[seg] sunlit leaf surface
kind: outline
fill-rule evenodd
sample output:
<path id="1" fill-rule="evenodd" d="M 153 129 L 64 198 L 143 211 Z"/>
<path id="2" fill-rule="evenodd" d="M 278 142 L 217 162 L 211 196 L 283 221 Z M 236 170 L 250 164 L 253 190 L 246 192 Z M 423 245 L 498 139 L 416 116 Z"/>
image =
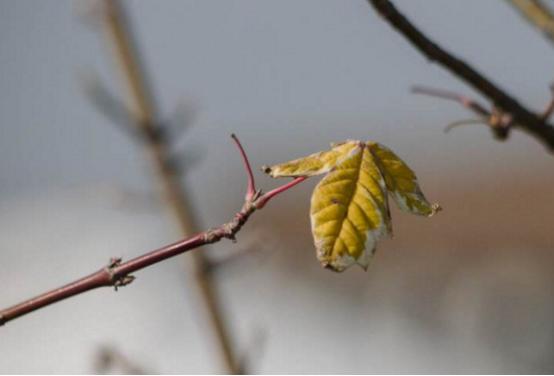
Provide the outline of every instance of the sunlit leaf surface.
<path id="1" fill-rule="evenodd" d="M 285 163 L 266 168 L 265 171 L 273 177 L 293 177 L 326 174 L 314 190 L 311 201 L 311 225 L 318 258 L 324 267 L 337 271 L 341 271 L 356 263 L 366 269 L 376 248 L 377 241 L 383 236 L 392 232 L 388 202 L 389 193 L 401 209 L 418 215 L 431 216 L 441 208 L 437 205 L 431 205 L 426 199 L 420 189 L 413 171 L 389 149 L 377 143 L 350 140 L 339 144 L 333 144 L 331 150 L 317 153 Z"/>

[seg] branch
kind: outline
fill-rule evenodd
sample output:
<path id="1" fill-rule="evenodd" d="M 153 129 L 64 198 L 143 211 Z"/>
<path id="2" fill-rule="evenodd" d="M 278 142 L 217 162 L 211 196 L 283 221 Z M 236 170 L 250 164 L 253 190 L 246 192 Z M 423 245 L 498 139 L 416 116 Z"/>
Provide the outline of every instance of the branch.
<path id="1" fill-rule="evenodd" d="M 546 107 L 541 115 L 541 118 L 546 122 L 554 111 L 554 84 L 551 84 L 550 86 L 551 98 Z"/>
<path id="2" fill-rule="evenodd" d="M 159 121 L 159 111 L 153 89 L 143 61 L 133 29 L 122 2 L 115 0 L 103 0 L 105 31 L 111 42 L 113 49 L 113 54 L 116 59 L 127 90 L 127 105 L 142 136 L 144 146 L 150 156 L 169 209 L 172 211 L 184 237 L 189 236 L 199 230 L 190 207 L 186 187 L 180 180 L 167 135 L 167 127 Z M 225 315 L 213 276 L 205 272 L 211 260 L 199 249 L 185 266 L 191 269 L 195 284 L 202 299 L 205 316 L 215 337 L 219 355 L 225 367 L 225 373 L 237 374 L 243 372 L 238 367 L 230 331 L 225 322 Z"/>
<path id="3" fill-rule="evenodd" d="M 512 116 L 501 111 L 494 107 L 490 110 L 486 109 L 483 105 L 473 99 L 457 93 L 443 90 L 419 86 L 412 87 L 412 93 L 421 94 L 454 101 L 459 103 L 480 117 L 477 119 L 470 119 L 453 122 L 445 128 L 445 132 L 448 132 L 452 129 L 461 125 L 474 124 L 487 124 L 490 128 L 497 139 L 505 139 L 508 135 L 509 130 L 513 125 L 513 120 Z M 545 120 L 548 116 L 548 107 L 542 116 Z"/>
<path id="4" fill-rule="evenodd" d="M 471 98 L 462 95 L 454 92 L 438 89 L 421 86 L 414 86 L 411 91 L 416 94 L 420 94 L 451 100 L 459 103 L 463 106 L 471 110 L 475 113 L 480 116 L 487 117 L 491 115 L 490 111 L 486 109 L 486 107 Z"/>
<path id="5" fill-rule="evenodd" d="M 103 85 L 99 78 L 95 76 L 86 76 L 83 80 L 83 87 L 85 95 L 90 99 L 91 103 L 95 106 L 97 110 L 132 139 L 140 139 L 144 142 L 142 133 L 137 129 L 133 116 L 123 103 L 110 92 L 105 85 Z"/>
<path id="6" fill-rule="evenodd" d="M 546 123 L 543 119 L 524 107 L 515 99 L 497 86 L 468 64 L 443 49 L 428 38 L 420 31 L 403 15 L 397 9 L 389 0 L 367 0 L 383 18 L 394 28 L 413 44 L 418 50 L 432 61 L 436 61 L 453 74 L 466 82 L 491 100 L 495 106 L 505 113 L 510 114 L 513 119 L 512 126 L 520 128 L 533 136 L 547 147 L 550 152 L 554 152 L 554 127 L 550 124 Z"/>
<path id="7" fill-rule="evenodd" d="M 252 200 L 256 193 L 255 183 L 252 170 L 246 154 L 240 142 L 234 133 L 231 136 L 233 140 L 236 144 L 238 148 L 242 158 L 244 164 L 245 164 L 247 175 L 247 192 L 245 198 L 246 201 Z"/>
<path id="8" fill-rule="evenodd" d="M 29 313 L 40 309 L 57 302 L 97 288 L 112 286 L 116 289 L 129 284 L 136 278 L 130 274 L 145 268 L 204 245 L 215 243 L 225 238 L 235 240 L 235 236 L 253 213 L 264 206 L 270 200 L 278 194 L 287 190 L 305 179 L 297 178 L 291 183 L 286 184 L 265 194 L 258 190 L 250 199 L 246 199 L 242 207 L 229 222 L 223 224 L 218 227 L 207 230 L 177 242 L 147 253 L 125 262 L 118 258 L 111 259 L 108 265 L 89 275 L 63 286 L 39 295 L 16 305 L 0 311 L 0 325 Z M 239 147 L 246 171 L 251 172 L 250 164 L 237 138 L 232 136 Z"/>
<path id="9" fill-rule="evenodd" d="M 543 35 L 552 43 L 554 43 L 554 15 L 551 10 L 540 1 L 538 0 L 509 0 L 512 6 L 532 25 L 542 32 Z"/>
<path id="10" fill-rule="evenodd" d="M 97 350 L 94 373 L 99 374 L 110 374 L 115 371 L 119 371 L 123 374 L 130 374 L 137 375 L 152 374 L 154 373 L 136 364 L 132 361 L 115 347 L 103 345 Z"/>

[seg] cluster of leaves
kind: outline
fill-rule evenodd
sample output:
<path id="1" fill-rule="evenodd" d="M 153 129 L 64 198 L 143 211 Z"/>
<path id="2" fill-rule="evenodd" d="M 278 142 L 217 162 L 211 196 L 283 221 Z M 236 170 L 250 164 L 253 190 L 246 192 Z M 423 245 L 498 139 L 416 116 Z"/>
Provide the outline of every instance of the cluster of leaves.
<path id="1" fill-rule="evenodd" d="M 381 237 L 393 234 L 388 199 L 389 193 L 402 210 L 422 216 L 431 216 L 441 209 L 439 205 L 429 203 L 421 191 L 414 173 L 404 162 L 389 149 L 379 143 L 350 140 L 331 145 L 331 149 L 291 161 L 265 168 L 266 173 L 275 178 L 326 175 L 317 185 L 312 193 L 310 214 L 312 232 L 317 253 L 317 257 L 324 267 L 340 272 L 356 263 L 366 270 L 376 249 L 377 242 Z"/>

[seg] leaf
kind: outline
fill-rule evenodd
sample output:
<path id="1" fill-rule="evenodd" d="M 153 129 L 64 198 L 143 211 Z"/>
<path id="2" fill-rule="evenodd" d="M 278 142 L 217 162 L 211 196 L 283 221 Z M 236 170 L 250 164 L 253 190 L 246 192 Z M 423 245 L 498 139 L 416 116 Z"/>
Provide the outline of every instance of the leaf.
<path id="1" fill-rule="evenodd" d="M 323 266 L 339 272 L 344 270 L 353 264 L 357 264 L 366 269 L 376 248 L 377 241 L 382 237 L 392 233 L 388 201 L 388 194 L 392 195 L 399 207 L 404 210 L 416 214 L 430 216 L 440 209 L 437 205 L 432 205 L 427 201 L 419 188 L 415 174 L 403 161 L 387 148 L 377 143 L 348 140 L 342 143 L 332 145 L 331 150 L 317 153 L 285 163 L 265 168 L 265 172 L 275 178 L 284 177 L 312 176 L 322 174 L 327 174 L 316 186 L 312 195 L 310 212 L 312 232 L 316 249 L 317 257 Z"/>
<path id="2" fill-rule="evenodd" d="M 275 178 L 282 177 L 313 176 L 328 172 L 343 160 L 348 157 L 356 146 L 356 141 L 347 141 L 342 143 L 332 144 L 332 150 L 315 153 L 306 157 L 298 159 L 271 167 L 263 167 L 264 172 Z"/>
<path id="3" fill-rule="evenodd" d="M 422 193 L 417 181 L 415 173 L 397 156 L 389 149 L 381 144 L 367 142 L 368 145 L 385 180 L 386 186 L 399 208 L 407 212 L 419 215 L 430 216 L 436 213 L 440 208 L 437 204 L 431 205 Z"/>

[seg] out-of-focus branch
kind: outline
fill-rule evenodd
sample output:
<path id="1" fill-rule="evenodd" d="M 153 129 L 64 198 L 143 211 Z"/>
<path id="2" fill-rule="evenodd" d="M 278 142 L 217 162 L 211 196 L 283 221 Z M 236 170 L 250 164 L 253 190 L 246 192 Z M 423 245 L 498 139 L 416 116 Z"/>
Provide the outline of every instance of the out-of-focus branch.
<path id="1" fill-rule="evenodd" d="M 471 119 L 456 121 L 450 124 L 445 129 L 445 133 L 454 128 L 462 125 L 477 124 L 487 124 L 491 129 L 496 137 L 502 139 L 506 137 L 509 130 L 513 123 L 513 119 L 510 114 L 506 114 L 494 107 L 490 110 L 476 100 L 454 92 L 420 86 L 416 86 L 412 88 L 412 93 L 421 94 L 457 102 L 466 108 L 478 115 L 478 119 Z"/>
<path id="2" fill-rule="evenodd" d="M 153 92 L 139 53 L 136 41 L 122 3 L 117 0 L 104 0 L 104 28 L 113 48 L 113 54 L 117 61 L 128 92 L 128 106 L 133 116 L 136 124 L 142 133 L 146 148 L 150 155 L 167 203 L 168 208 L 172 211 L 184 236 L 188 236 L 197 231 L 197 226 L 189 208 L 187 194 L 184 185 L 180 182 L 178 172 L 172 156 L 166 130 L 161 125 Z M 221 304 L 218 298 L 215 285 L 210 274 L 204 272 L 209 261 L 203 251 L 193 253 L 192 265 L 186 267 L 192 267 L 208 320 L 216 338 L 221 358 L 227 373 L 240 373 L 229 334 L 225 324 Z"/>
<path id="3" fill-rule="evenodd" d="M 524 107 L 515 99 L 465 62 L 445 50 L 427 37 L 418 29 L 403 15 L 397 9 L 389 0 L 367 0 L 377 12 L 395 29 L 423 54 L 432 61 L 435 61 L 490 99 L 496 108 L 513 119 L 511 126 L 520 128 L 533 136 L 547 147 L 550 152 L 554 152 L 554 127 L 539 116 Z M 507 138 L 510 128 L 506 128 L 503 138 Z"/>
<path id="4" fill-rule="evenodd" d="M 412 92 L 416 94 L 421 94 L 440 98 L 454 101 L 459 103 L 463 106 L 469 109 L 475 113 L 480 116 L 486 117 L 490 116 L 490 112 L 485 106 L 473 99 L 459 94 L 454 92 L 444 90 L 421 86 L 412 86 Z"/>
<path id="5" fill-rule="evenodd" d="M 552 43 L 554 43 L 554 15 L 548 7 L 539 0 L 508 0 L 511 4 L 530 24 L 534 26 Z"/>
<path id="6" fill-rule="evenodd" d="M 474 99 L 454 92 L 421 86 L 415 86 L 411 89 L 413 93 L 426 95 L 456 102 L 478 115 L 478 119 L 472 119 L 457 121 L 450 124 L 445 128 L 445 133 L 453 128 L 461 125 L 474 124 L 487 124 L 498 138 L 506 137 L 507 133 L 513 124 L 513 117 L 509 114 L 502 111 L 495 107 L 488 109 L 483 105 Z M 551 97 L 540 117 L 543 121 L 547 121 L 554 111 L 554 84 L 550 86 Z"/>
<path id="7" fill-rule="evenodd" d="M 107 89 L 97 77 L 85 77 L 83 85 L 85 93 L 90 100 L 98 110 L 102 114 L 115 125 L 116 125 L 128 136 L 134 139 L 142 140 L 142 133 L 137 128 L 134 123 L 135 121 L 132 115 L 123 103 Z"/>
<path id="8" fill-rule="evenodd" d="M 261 251 L 262 247 L 258 244 L 252 243 L 232 253 L 228 253 L 220 258 L 211 257 L 210 262 L 207 266 L 206 273 L 219 273 L 226 269 L 232 268 L 234 266 L 239 264 L 244 265 L 244 260 L 249 260 L 253 258 L 253 256 L 257 256 L 261 255 Z"/>
<path id="9" fill-rule="evenodd" d="M 116 348 L 111 346 L 101 346 L 98 350 L 94 367 L 94 373 L 99 374 L 103 374 L 110 373 L 116 370 L 123 374 L 139 375 L 146 374 L 152 374 L 154 373 L 136 364 Z"/>
<path id="10" fill-rule="evenodd" d="M 130 274 L 165 260 L 201 246 L 217 242 L 225 238 L 235 241 L 235 236 L 253 213 L 267 204 L 269 200 L 276 196 L 276 190 L 280 193 L 306 179 L 301 176 L 293 180 L 294 184 L 288 183 L 265 194 L 258 190 L 255 190 L 253 178 L 249 175 L 249 181 L 248 186 L 254 188 L 255 194 L 246 199 L 242 207 L 229 222 L 223 224 L 218 227 L 212 228 L 177 242 L 142 255 L 125 262 L 118 258 L 112 258 L 108 265 L 93 273 L 63 286 L 44 293 L 16 305 L 0 311 L 0 326 L 12 320 L 60 301 L 97 288 L 112 286 L 116 288 L 128 285 L 136 278 Z M 244 162 L 247 172 L 251 171 L 249 161 L 245 157 Z M 238 145 L 241 144 L 234 138 Z"/>

